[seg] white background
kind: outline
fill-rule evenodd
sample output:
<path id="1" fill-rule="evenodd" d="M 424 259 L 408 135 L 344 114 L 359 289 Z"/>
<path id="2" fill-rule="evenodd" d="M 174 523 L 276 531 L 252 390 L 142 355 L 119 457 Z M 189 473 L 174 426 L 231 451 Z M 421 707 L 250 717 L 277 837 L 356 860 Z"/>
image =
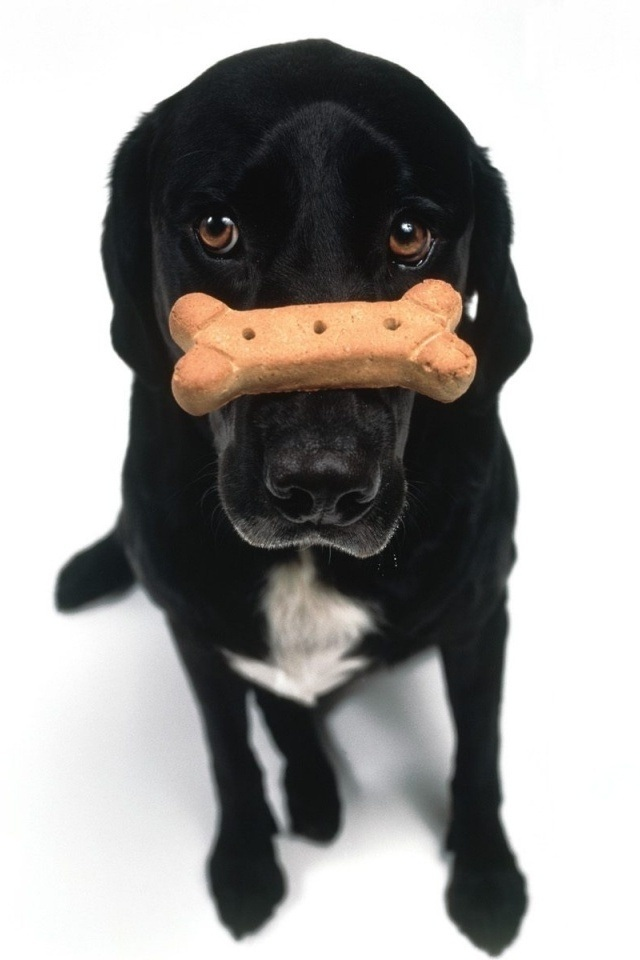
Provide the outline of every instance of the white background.
<path id="1" fill-rule="evenodd" d="M 512 628 L 504 712 L 505 819 L 530 884 L 531 906 L 512 958 L 637 957 L 637 728 L 638 346 L 638 26 L 631 2 L 571 0 L 406 1 L 398 4 L 309 4 L 118 0 L 23 0 L 0 14 L 1 227 L 4 354 L 2 382 L 3 586 L 2 697 L 3 772 L 2 941 L 13 960 L 151 960 L 379 956 L 464 960 L 479 955 L 448 921 L 441 901 L 446 875 L 442 854 L 451 735 L 436 661 L 429 657 L 363 686 L 335 712 L 331 723 L 346 799 L 346 827 L 330 849 L 284 838 L 279 848 L 290 882 L 290 897 L 265 932 L 237 946 L 219 925 L 204 889 L 203 866 L 215 819 L 199 722 L 160 615 L 140 593 L 73 617 L 57 616 L 50 601 L 55 572 L 68 555 L 109 529 L 118 509 L 119 470 L 126 437 L 128 372 L 109 349 L 110 308 L 97 254 L 110 157 L 139 114 L 225 55 L 265 43 L 320 35 L 401 63 L 422 77 L 457 112 L 508 179 L 516 223 L 514 257 L 536 335 L 535 353 L 503 394 L 503 413 L 521 475 L 520 561 L 512 581 Z"/>

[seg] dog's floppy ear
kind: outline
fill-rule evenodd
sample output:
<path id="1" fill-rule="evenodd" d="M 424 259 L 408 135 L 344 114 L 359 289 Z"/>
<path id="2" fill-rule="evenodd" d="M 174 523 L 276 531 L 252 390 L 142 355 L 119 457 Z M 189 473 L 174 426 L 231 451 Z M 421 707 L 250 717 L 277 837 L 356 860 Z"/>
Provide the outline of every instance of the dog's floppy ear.
<path id="1" fill-rule="evenodd" d="M 171 363 L 159 327 L 154 308 L 152 288 L 152 261 L 149 198 L 149 156 L 155 132 L 154 115 L 145 116 L 119 147 L 112 167 L 110 200 L 105 219 L 102 244 L 102 260 L 114 309 L 111 327 L 112 342 L 115 350 L 143 381 L 152 387 L 168 382 L 171 372 Z"/>
<path id="2" fill-rule="evenodd" d="M 510 257 L 510 248 L 512 237 L 512 219 L 504 181 L 500 174 L 489 162 L 484 151 L 477 149 L 473 164 L 475 214 L 471 245 L 467 292 L 469 296 L 476 294 L 478 298 L 476 318 L 472 323 L 464 323 L 464 337 L 474 349 L 478 358 L 478 367 L 473 393 L 485 402 L 493 400 L 504 383 L 526 358 L 530 350 L 532 337 L 526 307 Z"/>

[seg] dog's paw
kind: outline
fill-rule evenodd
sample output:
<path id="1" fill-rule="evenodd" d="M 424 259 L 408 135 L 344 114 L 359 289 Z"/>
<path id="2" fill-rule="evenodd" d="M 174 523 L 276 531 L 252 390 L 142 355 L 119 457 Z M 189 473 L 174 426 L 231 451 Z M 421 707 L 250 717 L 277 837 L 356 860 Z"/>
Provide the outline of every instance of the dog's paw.
<path id="1" fill-rule="evenodd" d="M 291 829 L 297 835 L 319 843 L 328 843 L 334 839 L 338 833 L 341 825 L 341 807 L 335 775 L 328 763 L 301 770 L 288 768 L 285 778 L 285 785 Z"/>
<path id="2" fill-rule="evenodd" d="M 285 882 L 283 874 L 277 862 L 273 845 L 270 840 L 257 850 L 249 848 L 246 844 L 218 841 L 208 863 L 208 876 L 210 887 L 220 919 L 237 940 L 256 931 L 266 923 L 285 894 Z"/>
<path id="3" fill-rule="evenodd" d="M 507 863 L 492 865 L 473 864 L 455 857 L 452 874 L 446 894 L 447 909 L 450 917 L 459 929 L 478 947 L 492 956 L 497 956 L 515 939 L 527 906 L 526 881 L 513 859 Z"/>

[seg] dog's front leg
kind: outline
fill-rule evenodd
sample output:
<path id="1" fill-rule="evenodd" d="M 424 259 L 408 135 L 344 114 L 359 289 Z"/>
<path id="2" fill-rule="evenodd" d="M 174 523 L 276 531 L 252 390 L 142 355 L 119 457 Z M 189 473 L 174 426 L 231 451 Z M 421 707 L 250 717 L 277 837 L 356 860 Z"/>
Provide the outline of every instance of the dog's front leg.
<path id="1" fill-rule="evenodd" d="M 188 673 L 199 703 L 210 748 L 219 804 L 218 834 L 208 863 L 208 875 L 211 889 L 221 920 L 237 939 L 256 930 L 266 922 L 285 893 L 284 879 L 276 857 L 273 841 L 276 825 L 265 798 L 261 771 L 249 745 L 246 707 L 247 685 L 225 666 L 210 644 L 200 643 L 193 633 L 174 622 L 172 627 L 181 657 Z"/>
<path id="2" fill-rule="evenodd" d="M 442 653 L 448 690 L 457 736 L 455 771 L 452 784 L 452 817 L 447 846 L 454 854 L 452 874 L 447 892 L 447 907 L 452 920 L 475 944 L 493 956 L 499 954 L 515 937 L 526 908 L 526 885 L 504 833 L 499 814 L 501 793 L 498 769 L 499 749 L 499 719 L 507 619 L 505 607 L 502 603 L 473 644 L 458 648 L 443 648 Z"/>
<path id="3" fill-rule="evenodd" d="M 318 842 L 328 842 L 336 836 L 340 826 L 340 803 L 335 775 L 323 747 L 314 710 L 261 689 L 256 689 L 256 698 L 274 740 L 285 760 L 284 782 L 291 827 L 296 834 Z"/>

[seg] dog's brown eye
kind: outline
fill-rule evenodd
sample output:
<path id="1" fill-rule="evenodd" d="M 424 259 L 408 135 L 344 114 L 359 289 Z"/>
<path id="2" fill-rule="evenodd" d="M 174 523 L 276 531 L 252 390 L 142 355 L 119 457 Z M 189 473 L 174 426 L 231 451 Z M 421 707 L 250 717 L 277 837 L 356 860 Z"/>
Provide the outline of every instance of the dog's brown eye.
<path id="1" fill-rule="evenodd" d="M 239 231 L 237 226 L 228 216 L 214 215 L 202 219 L 197 225 L 196 230 L 199 238 L 204 247 L 209 251 L 220 254 L 228 253 L 236 245 L 239 235 Z"/>
<path id="2" fill-rule="evenodd" d="M 389 248 L 394 258 L 409 263 L 418 263 L 427 255 L 432 243 L 432 236 L 430 231 L 422 224 L 407 217 L 403 217 L 395 222 L 389 236 Z"/>

